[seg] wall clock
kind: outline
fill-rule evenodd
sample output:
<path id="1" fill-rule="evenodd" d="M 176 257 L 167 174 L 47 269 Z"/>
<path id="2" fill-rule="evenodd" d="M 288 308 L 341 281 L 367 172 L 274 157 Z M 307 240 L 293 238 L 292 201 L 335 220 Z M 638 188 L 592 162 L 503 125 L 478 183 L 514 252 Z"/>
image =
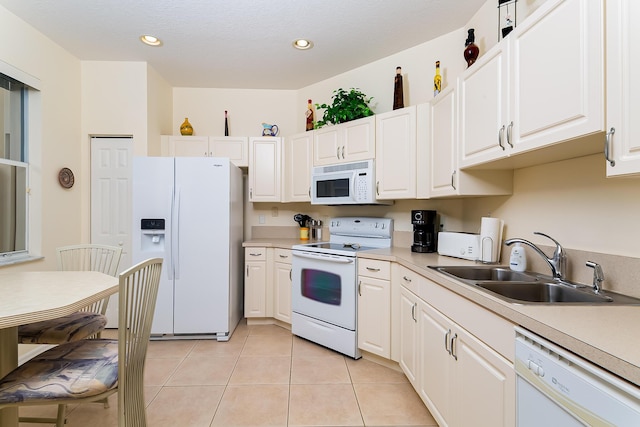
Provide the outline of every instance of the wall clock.
<path id="1" fill-rule="evenodd" d="M 71 188 L 74 184 L 74 175 L 72 171 L 68 168 L 62 168 L 59 173 L 58 178 L 60 185 L 65 188 Z"/>

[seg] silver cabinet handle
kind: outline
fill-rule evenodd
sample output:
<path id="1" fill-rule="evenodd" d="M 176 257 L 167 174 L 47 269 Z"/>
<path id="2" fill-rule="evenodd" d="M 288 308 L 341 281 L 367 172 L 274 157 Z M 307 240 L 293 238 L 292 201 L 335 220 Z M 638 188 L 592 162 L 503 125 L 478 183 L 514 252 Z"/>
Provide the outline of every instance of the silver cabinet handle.
<path id="1" fill-rule="evenodd" d="M 359 281 L 358 286 L 358 295 L 361 296 L 362 296 L 361 289 L 361 281 Z"/>
<path id="2" fill-rule="evenodd" d="M 377 181 L 376 184 L 376 195 L 378 196 L 380 195 L 379 190 L 379 181 Z"/>
<path id="3" fill-rule="evenodd" d="M 284 259 L 289 257 L 286 255 L 279 254 L 279 257 Z"/>
<path id="4" fill-rule="evenodd" d="M 380 270 L 380 268 L 377 268 L 367 267 L 365 268 L 369 271 L 375 272 L 379 272 Z"/>
<path id="5" fill-rule="evenodd" d="M 409 283 L 411 283 L 411 279 L 406 276 L 403 276 L 403 280 L 404 280 Z"/>
<path id="6" fill-rule="evenodd" d="M 456 332 L 452 338 L 451 337 L 450 344 L 450 353 L 453 357 L 456 361 L 457 359 L 457 355 L 455 349 L 455 344 L 457 341 L 457 334 Z"/>
<path id="7" fill-rule="evenodd" d="M 249 253 L 250 256 L 260 256 L 263 254 L 261 253 Z"/>
<path id="8" fill-rule="evenodd" d="M 342 146 L 342 159 L 345 159 L 345 146 Z"/>
<path id="9" fill-rule="evenodd" d="M 511 121 L 507 129 L 507 143 L 512 147 L 510 148 L 514 148 L 514 146 L 512 142 L 511 143 L 513 125 L 513 121 Z"/>
<path id="10" fill-rule="evenodd" d="M 289 274 L 290 281 L 292 282 L 292 269 L 290 269 Z"/>
<path id="11" fill-rule="evenodd" d="M 498 133 L 498 145 L 501 147 L 504 152 L 505 148 L 502 141 L 503 141 L 505 129 L 505 125 L 503 125 L 500 129 Z"/>
<path id="12" fill-rule="evenodd" d="M 414 323 L 417 323 L 417 319 L 415 313 L 415 311 L 417 307 L 417 302 L 413 304 L 412 309 L 412 318 L 414 321 Z"/>
<path id="13" fill-rule="evenodd" d="M 337 159 L 340 159 L 340 147 L 337 147 L 337 150 L 336 155 Z"/>
<path id="14" fill-rule="evenodd" d="M 455 191 L 456 189 L 455 182 L 455 178 L 457 171 L 453 171 L 451 177 L 451 186 L 452 186 Z"/>
<path id="15" fill-rule="evenodd" d="M 450 342 L 451 330 L 449 329 L 445 335 L 444 340 L 445 338 L 445 349 L 450 356 L 452 353 L 451 349 L 450 348 Z"/>
<path id="16" fill-rule="evenodd" d="M 610 149 L 611 139 L 612 137 L 615 133 L 615 129 L 616 128 L 612 127 L 609 132 L 606 133 L 605 140 L 605 144 L 604 151 L 605 159 L 609 162 L 610 166 L 614 167 L 615 165 L 615 160 L 611 159 L 610 156 Z"/>
<path id="17" fill-rule="evenodd" d="M 248 278 L 249 274 L 249 265 L 247 265 L 246 268 L 246 275 Z"/>

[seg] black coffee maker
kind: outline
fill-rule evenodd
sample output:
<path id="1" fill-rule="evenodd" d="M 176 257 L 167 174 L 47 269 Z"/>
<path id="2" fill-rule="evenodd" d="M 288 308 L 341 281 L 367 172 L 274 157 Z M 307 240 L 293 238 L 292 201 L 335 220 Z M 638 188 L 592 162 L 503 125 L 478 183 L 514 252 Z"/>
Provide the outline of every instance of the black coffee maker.
<path id="1" fill-rule="evenodd" d="M 437 236 L 439 224 L 437 212 L 433 210 L 411 210 L 411 221 L 413 225 L 413 243 L 411 247 L 412 252 L 427 253 L 436 252 L 437 248 Z"/>

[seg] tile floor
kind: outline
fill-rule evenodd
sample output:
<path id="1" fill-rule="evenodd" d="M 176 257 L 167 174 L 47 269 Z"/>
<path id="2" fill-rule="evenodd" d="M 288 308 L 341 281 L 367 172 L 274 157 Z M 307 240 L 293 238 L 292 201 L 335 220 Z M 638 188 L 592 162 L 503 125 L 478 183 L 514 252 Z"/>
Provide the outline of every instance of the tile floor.
<path id="1" fill-rule="evenodd" d="M 286 329 L 274 325 L 248 326 L 242 321 L 228 342 L 201 340 L 153 341 L 149 345 L 145 375 L 145 398 L 147 402 L 147 422 L 149 427 L 311 426 L 438 426 L 402 373 L 365 359 L 355 360 L 294 336 Z M 95 403 L 69 406 L 67 427 L 117 427 L 117 399 L 115 395 L 110 397 L 110 409 Z M 21 408 L 21 415 L 56 414 L 53 407 Z M 22 422 L 21 427 L 39 425 Z"/>

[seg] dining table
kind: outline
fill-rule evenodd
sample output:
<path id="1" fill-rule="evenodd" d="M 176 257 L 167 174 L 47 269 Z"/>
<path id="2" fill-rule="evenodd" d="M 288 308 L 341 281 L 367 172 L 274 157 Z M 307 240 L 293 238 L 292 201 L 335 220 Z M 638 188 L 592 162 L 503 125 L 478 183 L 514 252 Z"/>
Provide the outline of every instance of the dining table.
<path id="1" fill-rule="evenodd" d="M 119 278 L 99 272 L 89 271 L 25 271 L 21 272 L 0 272 L 0 379 L 18 366 L 18 326 L 68 315 L 111 295 L 118 291 Z M 6 408 L 0 411 L 0 427 L 18 427 L 18 408 Z"/>

